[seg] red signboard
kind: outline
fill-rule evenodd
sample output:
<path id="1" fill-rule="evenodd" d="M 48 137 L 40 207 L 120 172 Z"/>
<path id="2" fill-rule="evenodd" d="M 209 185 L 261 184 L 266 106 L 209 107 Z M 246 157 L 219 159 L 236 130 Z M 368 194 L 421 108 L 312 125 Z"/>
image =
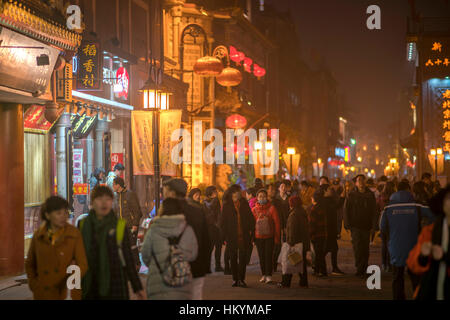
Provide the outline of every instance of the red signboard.
<path id="1" fill-rule="evenodd" d="M 116 72 L 116 84 L 114 87 L 114 91 L 116 95 L 117 98 L 122 98 L 125 100 L 129 99 L 128 98 L 129 84 L 129 75 L 127 71 L 124 67 L 120 67 Z"/>
<path id="2" fill-rule="evenodd" d="M 45 106 L 33 105 L 25 111 L 24 118 L 24 126 L 25 130 L 34 130 L 46 132 L 52 127 L 52 123 L 48 122 L 45 117 Z M 59 115 L 60 115 L 65 108 L 60 108 Z"/>
<path id="3" fill-rule="evenodd" d="M 73 194 L 76 195 L 88 195 L 89 191 L 89 185 L 87 184 L 74 184 L 73 187 Z"/>
<path id="4" fill-rule="evenodd" d="M 111 171 L 113 171 L 114 170 L 114 166 L 119 163 L 123 164 L 123 153 L 112 153 L 111 156 Z"/>

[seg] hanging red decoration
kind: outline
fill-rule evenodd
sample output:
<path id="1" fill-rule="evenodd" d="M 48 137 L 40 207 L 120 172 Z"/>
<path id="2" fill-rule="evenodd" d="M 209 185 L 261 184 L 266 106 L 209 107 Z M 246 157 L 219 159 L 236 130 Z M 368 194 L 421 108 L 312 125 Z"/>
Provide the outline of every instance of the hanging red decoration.
<path id="1" fill-rule="evenodd" d="M 194 73 L 201 76 L 216 76 L 220 74 L 224 68 L 222 63 L 218 58 L 210 56 L 205 56 L 200 58 L 199 58 L 194 65 L 193 70 L 194 68 Z"/>
<path id="2" fill-rule="evenodd" d="M 265 75 L 266 74 L 266 70 L 258 65 L 258 64 L 255 63 L 253 66 L 253 74 L 259 79 Z"/>
<path id="3" fill-rule="evenodd" d="M 244 57 L 244 61 L 243 66 L 244 64 L 244 70 L 247 72 L 251 73 L 251 68 L 253 61 L 253 60 L 247 57 L 245 59 Z"/>
<path id="4" fill-rule="evenodd" d="M 234 68 L 229 67 L 225 67 L 222 71 L 216 78 L 217 82 L 221 85 L 226 87 L 230 87 L 239 85 L 241 83 L 242 79 L 242 75 L 240 71 Z"/>
<path id="5" fill-rule="evenodd" d="M 239 114 L 231 114 L 226 120 L 226 125 L 228 128 L 237 129 L 244 128 L 247 124 L 247 119 L 243 116 Z"/>

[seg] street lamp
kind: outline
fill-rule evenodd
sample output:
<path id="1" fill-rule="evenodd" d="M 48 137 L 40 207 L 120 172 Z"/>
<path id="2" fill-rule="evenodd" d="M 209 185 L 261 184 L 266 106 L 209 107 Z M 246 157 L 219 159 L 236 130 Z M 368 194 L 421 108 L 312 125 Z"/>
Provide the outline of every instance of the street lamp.
<path id="1" fill-rule="evenodd" d="M 437 149 L 432 148 L 430 151 L 430 154 L 434 157 L 435 163 L 435 169 L 434 167 L 435 175 L 435 180 L 437 181 L 437 174 L 438 160 L 438 156 L 443 154 L 443 152 L 442 148 L 435 148 Z"/>
<path id="2" fill-rule="evenodd" d="M 292 170 L 293 155 L 297 154 L 296 153 L 296 152 L 295 148 L 287 148 L 287 153 L 290 157 L 290 175 L 292 180 L 293 173 Z"/>
<path id="3" fill-rule="evenodd" d="M 154 171 L 155 203 L 155 212 L 158 212 L 160 200 L 160 178 L 159 143 L 159 120 L 160 112 L 164 110 L 169 110 L 172 93 L 162 82 L 162 72 L 153 72 L 157 68 L 151 63 L 150 71 L 150 75 L 143 88 L 142 87 L 139 91 L 143 93 L 143 105 L 144 109 L 153 112 L 153 141 L 154 151 L 153 155 Z"/>
<path id="4" fill-rule="evenodd" d="M 360 157 L 357 158 L 358 162 L 362 162 L 362 157 L 358 156 Z"/>

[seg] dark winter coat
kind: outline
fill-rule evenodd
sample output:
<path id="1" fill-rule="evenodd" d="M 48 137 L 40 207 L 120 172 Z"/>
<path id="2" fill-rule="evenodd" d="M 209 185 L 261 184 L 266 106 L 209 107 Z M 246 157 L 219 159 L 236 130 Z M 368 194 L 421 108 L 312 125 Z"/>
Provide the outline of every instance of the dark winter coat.
<path id="1" fill-rule="evenodd" d="M 125 189 L 121 192 L 116 193 L 114 206 L 114 210 L 119 218 L 122 218 L 127 221 L 127 224 L 130 228 L 134 226 L 139 226 L 142 217 L 142 213 L 136 193 L 130 190 Z"/>
<path id="2" fill-rule="evenodd" d="M 293 246 L 298 243 L 302 243 L 305 251 L 309 251 L 310 249 L 309 228 L 307 214 L 304 208 L 302 206 L 291 209 L 287 222 L 286 229 L 286 240 L 289 245 Z"/>
<path id="3" fill-rule="evenodd" d="M 284 201 L 279 194 L 278 194 L 272 202 L 276 209 L 278 213 L 280 221 L 281 227 L 284 230 L 286 227 L 286 225 L 289 214 L 290 209 L 289 204 L 289 197 L 288 195 Z"/>
<path id="4" fill-rule="evenodd" d="M 323 205 L 316 204 L 311 207 L 309 211 L 308 217 L 309 225 L 309 234 L 312 241 L 320 239 L 327 239 L 327 216 L 325 208 Z"/>
<path id="5" fill-rule="evenodd" d="M 179 199 L 182 210 L 186 218 L 186 222 L 192 227 L 196 236 L 198 244 L 198 254 L 196 259 L 190 263 L 193 277 L 196 278 L 205 276 L 208 272 L 210 268 L 210 259 L 211 261 L 210 251 L 211 241 L 209 235 L 205 214 L 203 210 L 201 205 L 192 205 L 188 203 L 185 199 Z"/>
<path id="6" fill-rule="evenodd" d="M 224 240 L 231 246 L 238 246 L 238 228 L 237 213 L 233 201 L 224 201 L 223 205 L 220 225 L 223 233 Z M 243 240 L 245 245 L 249 245 L 253 239 L 255 226 L 255 222 L 254 217 L 248 203 L 244 198 L 240 198 L 240 209 L 241 225 L 243 233 Z"/>
<path id="7" fill-rule="evenodd" d="M 222 240 L 220 226 L 219 228 L 221 207 L 219 199 L 216 196 L 216 198 L 204 200 L 203 205 L 206 216 L 207 226 L 208 224 L 208 229 L 211 240 L 216 240 L 213 242 L 217 242 Z"/>
<path id="8" fill-rule="evenodd" d="M 377 213 L 377 205 L 374 193 L 370 189 L 366 187 L 365 192 L 361 192 L 356 188 L 350 192 L 345 202 L 344 207 L 344 224 L 347 229 L 355 228 L 369 231 L 372 229 L 376 230 L 378 228 L 377 223 L 378 214 Z"/>

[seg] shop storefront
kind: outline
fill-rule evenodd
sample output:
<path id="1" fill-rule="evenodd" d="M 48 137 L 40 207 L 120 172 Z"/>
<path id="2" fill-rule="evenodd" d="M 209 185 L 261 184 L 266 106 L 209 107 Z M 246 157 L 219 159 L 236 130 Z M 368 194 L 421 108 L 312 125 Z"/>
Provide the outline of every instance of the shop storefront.
<path id="1" fill-rule="evenodd" d="M 9 2 L 1 1 L 0 8 L 0 157 L 0 174 L 3 180 L 0 186 L 0 276 L 16 274 L 23 271 L 25 243 L 25 233 L 30 234 L 37 224 L 38 217 L 37 208 L 51 192 L 48 176 L 50 171 L 48 157 L 50 150 L 48 131 L 52 124 L 34 128 L 37 119 L 42 119 L 44 112 L 43 105 L 53 100 L 50 88 L 51 78 L 54 70 L 65 63 L 77 49 L 81 41 L 81 35 L 66 29 L 64 15 L 43 4 L 37 10 L 33 1 L 21 1 Z M 33 21 L 32 26 L 28 21 Z"/>

